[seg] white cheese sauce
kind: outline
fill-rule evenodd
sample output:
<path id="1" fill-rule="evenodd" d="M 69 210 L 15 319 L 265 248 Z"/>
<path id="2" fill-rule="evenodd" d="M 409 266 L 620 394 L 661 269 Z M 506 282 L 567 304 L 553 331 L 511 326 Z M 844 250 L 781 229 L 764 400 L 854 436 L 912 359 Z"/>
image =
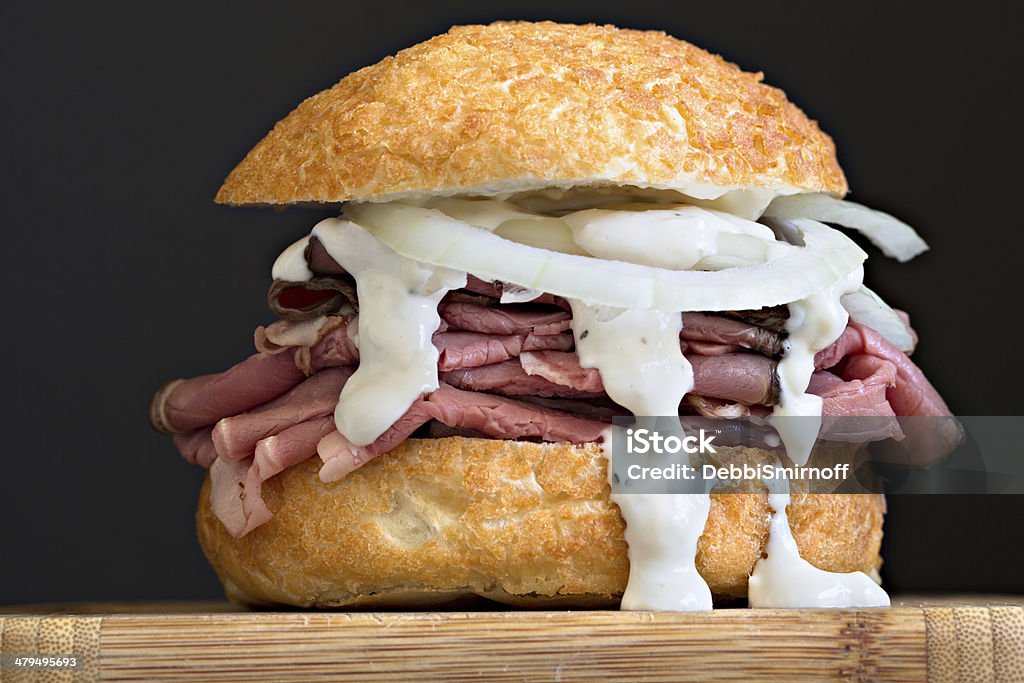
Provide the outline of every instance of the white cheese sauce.
<path id="1" fill-rule="evenodd" d="M 693 387 L 693 370 L 681 352 L 679 337 L 683 319 L 678 312 L 608 309 L 570 300 L 577 351 L 582 367 L 597 368 L 609 397 L 639 417 L 677 416 L 680 402 Z M 712 609 L 712 594 L 695 565 L 697 546 L 710 510 L 710 497 L 704 493 L 612 494 L 611 498 L 622 514 L 631 569 L 620 609 L 689 611 Z M 693 269 L 708 257 L 743 247 L 756 259 L 765 260 L 768 244 L 776 239 L 769 227 L 689 205 L 636 211 L 590 209 L 563 216 L 579 246 L 595 256 L 672 269 Z M 611 432 L 605 437 L 605 452 L 612 474 Z M 744 244 L 742 237 L 752 237 L 753 244 Z"/>
<path id="2" fill-rule="evenodd" d="M 780 400 L 770 420 L 781 438 L 789 459 L 799 466 L 807 463 L 821 426 L 822 399 L 806 392 L 814 367 L 814 355 L 838 339 L 846 327 L 849 315 L 841 303 L 842 296 L 861 287 L 864 269 L 858 268 L 836 284 L 808 298 L 789 305 L 790 315 L 786 328 L 789 335 L 784 345 L 784 354 L 778 365 Z M 890 605 L 888 595 L 872 578 L 862 572 L 834 573 L 818 569 L 802 558 L 789 526 L 786 508 L 790 501 L 789 482 L 784 480 L 784 490 L 769 493 L 769 505 L 773 511 L 766 551 L 768 558 L 759 560 L 748 583 L 748 600 L 751 607 L 865 607 Z"/>
<path id="3" fill-rule="evenodd" d="M 272 279 L 292 282 L 309 281 L 313 276 L 305 257 L 305 251 L 311 241 L 308 235 L 288 246 L 275 261 L 272 268 Z"/>
<path id="4" fill-rule="evenodd" d="M 780 435 L 790 459 L 797 465 L 806 464 L 821 426 L 822 399 L 806 391 L 813 373 L 815 354 L 832 344 L 842 333 L 850 317 L 840 301 L 843 295 L 860 288 L 864 269 L 859 267 L 836 284 L 803 300 L 789 304 L 790 316 L 786 326 L 788 336 L 783 345 L 784 353 L 777 367 L 780 391 L 780 402 L 774 407 L 770 422 Z"/>
<path id="5" fill-rule="evenodd" d="M 343 219 L 325 219 L 311 231 L 329 253 L 355 280 L 360 305 L 356 340 L 360 353 L 360 365 L 342 389 L 335 413 L 337 430 L 355 446 L 364 446 L 373 442 L 397 421 L 420 396 L 438 389 L 438 352 L 431 339 L 439 326 L 438 303 L 449 290 L 465 286 L 467 275 L 449 269 L 424 265 L 397 254 L 353 222 Z"/>
<path id="6" fill-rule="evenodd" d="M 654 310 L 626 310 L 592 306 L 580 301 L 570 300 L 573 315 L 572 326 L 581 367 L 597 368 L 609 398 L 641 417 L 677 415 L 682 398 L 693 388 L 693 369 L 682 353 L 679 340 L 682 323 L 682 315 Z M 710 498 L 706 493 L 683 494 L 613 494 L 610 499 L 618 506 L 626 524 L 625 535 L 630 563 L 629 579 L 621 602 L 622 610 L 661 610 L 684 611 L 712 609 L 712 597 L 709 587 L 695 567 L 696 546 L 705 524 L 710 507 Z M 604 447 L 610 478 L 612 474 L 611 430 L 605 434 Z"/>
<path id="7" fill-rule="evenodd" d="M 773 509 L 766 551 L 767 557 L 759 560 L 749 580 L 748 589 L 748 601 L 751 608 L 777 608 L 878 607 L 891 605 L 888 595 L 873 579 L 863 572 L 838 573 L 821 570 L 800 557 L 797 545 L 790 528 L 786 508 L 790 502 L 789 483 L 782 479 L 777 491 L 769 494 L 769 506 Z"/>
<path id="8" fill-rule="evenodd" d="M 710 509 L 710 497 L 706 492 L 680 493 L 611 494 L 611 499 L 619 508 L 625 523 L 624 536 L 627 544 L 630 567 L 627 585 L 620 604 L 621 610 L 682 611 L 709 610 L 713 608 L 712 592 L 696 567 L 697 543 L 703 532 Z M 611 477 L 611 428 L 604 435 L 603 449 L 609 464 L 609 477 Z"/>
<path id="9" fill-rule="evenodd" d="M 590 305 L 576 300 L 568 300 L 572 310 L 571 324 L 581 367 L 598 369 L 606 391 L 611 399 L 638 416 L 675 415 L 684 396 L 694 385 L 693 369 L 682 353 L 679 339 L 682 326 L 682 316 L 678 313 L 666 313 L 658 310 L 624 309 Z"/>
<path id="10" fill-rule="evenodd" d="M 675 206 L 632 211 L 593 209 L 568 214 L 561 219 L 571 227 L 575 242 L 595 257 L 675 270 L 686 270 L 703 267 L 705 258 L 725 255 L 751 263 L 763 263 L 767 257 L 769 244 L 775 243 L 774 233 L 766 226 L 724 213 L 691 206 Z"/>

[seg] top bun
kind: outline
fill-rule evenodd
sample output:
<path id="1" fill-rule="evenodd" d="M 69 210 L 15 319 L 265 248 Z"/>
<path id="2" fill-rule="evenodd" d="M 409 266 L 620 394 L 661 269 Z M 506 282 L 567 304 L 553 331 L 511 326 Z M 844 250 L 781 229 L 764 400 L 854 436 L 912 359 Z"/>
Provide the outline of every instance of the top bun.
<path id="1" fill-rule="evenodd" d="M 215 198 L 219 204 L 246 205 L 389 200 L 453 194 L 495 195 L 549 188 L 625 186 L 674 190 L 700 198 L 712 198 L 734 189 L 758 189 L 780 194 L 810 191 L 844 195 L 848 188 L 831 139 L 778 89 L 762 84 L 762 74 L 751 74 L 713 54 L 660 32 L 551 23 L 501 22 L 483 26 L 460 26 L 349 75 L 333 87 L 306 100 L 274 128 L 230 174 Z"/>

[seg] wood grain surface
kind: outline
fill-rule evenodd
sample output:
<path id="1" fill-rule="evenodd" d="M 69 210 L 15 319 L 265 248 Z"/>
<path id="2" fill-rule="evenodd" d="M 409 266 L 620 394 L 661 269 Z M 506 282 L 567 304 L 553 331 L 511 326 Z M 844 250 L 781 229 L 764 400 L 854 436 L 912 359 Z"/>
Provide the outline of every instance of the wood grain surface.
<path id="1" fill-rule="evenodd" d="M 905 597 L 887 609 L 829 610 L 768 610 L 726 609 L 703 613 L 595 612 L 250 612 L 222 603 L 94 603 L 8 607 L 0 611 L 0 652 L 7 654 L 80 654 L 86 659 L 83 668 L 42 672 L 0 667 L 0 681 L 179 680 L 186 678 L 215 681 L 324 680 L 564 681 L 615 680 L 853 680 L 1024 681 L 1024 596 Z"/>

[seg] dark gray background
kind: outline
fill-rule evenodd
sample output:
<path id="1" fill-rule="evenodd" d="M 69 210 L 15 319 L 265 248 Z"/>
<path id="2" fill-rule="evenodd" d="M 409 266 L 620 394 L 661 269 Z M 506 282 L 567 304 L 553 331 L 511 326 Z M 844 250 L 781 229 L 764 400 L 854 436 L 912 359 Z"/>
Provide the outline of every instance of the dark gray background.
<path id="1" fill-rule="evenodd" d="M 150 431 L 145 414 L 151 392 L 166 379 L 224 369 L 250 352 L 252 328 L 270 318 L 263 302 L 272 259 L 282 247 L 306 231 L 322 212 L 226 209 L 211 202 L 221 180 L 255 142 L 302 99 L 336 82 L 342 75 L 455 24 L 514 18 L 609 22 L 628 27 L 665 29 L 767 76 L 834 136 L 856 200 L 893 212 L 920 228 L 933 251 L 903 267 L 873 252 L 866 279 L 893 304 L 910 310 L 923 340 L 915 357 L 958 414 L 1024 415 L 1019 355 L 1022 234 L 1020 219 L 1020 16 L 979 2 L 945 11 L 935 4 L 878 8 L 832 3 L 592 2 L 582 3 L 512 2 L 358 3 L 244 3 L 200 5 L 4 2 L 0 8 L 0 44 L 4 258 L 4 452 L 0 480 L 0 603 L 53 600 L 215 597 L 221 592 L 196 543 L 191 520 L 203 471 L 182 462 L 168 438 Z M 1020 497 L 892 497 L 886 528 L 884 576 L 893 590 L 1024 591 Z"/>

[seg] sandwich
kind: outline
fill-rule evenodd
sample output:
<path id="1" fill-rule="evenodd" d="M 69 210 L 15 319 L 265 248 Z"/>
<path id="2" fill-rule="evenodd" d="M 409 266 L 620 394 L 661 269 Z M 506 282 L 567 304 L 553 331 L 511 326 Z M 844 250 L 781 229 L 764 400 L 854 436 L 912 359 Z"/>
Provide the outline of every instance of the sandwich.
<path id="1" fill-rule="evenodd" d="M 778 437 L 736 447 L 748 460 L 805 464 L 822 423 L 837 417 L 883 417 L 876 432 L 849 436 L 851 449 L 875 439 L 904 439 L 897 417 L 950 414 L 943 400 L 909 357 L 918 341 L 906 317 L 863 285 L 864 251 L 849 235 L 857 230 L 886 256 L 906 261 L 928 248 L 912 228 L 892 217 L 842 199 L 849 191 L 831 139 L 779 90 L 721 58 L 663 33 L 549 23 L 501 22 L 455 28 L 355 73 L 302 103 L 249 152 L 215 195 L 218 203 L 235 206 L 331 205 L 339 212 L 283 251 L 273 265 L 267 303 L 276 320 L 255 330 L 255 353 L 223 372 L 170 382 L 158 390 L 149 409 L 153 426 L 170 435 L 186 460 L 209 469 L 196 512 L 199 541 L 231 599 L 244 604 L 333 608 L 416 607 L 480 598 L 515 605 L 696 611 L 745 600 L 757 606 L 876 606 L 889 604 L 878 578 L 885 498 L 878 494 L 809 494 L 778 487 L 641 494 L 618 491 L 609 477 L 613 423 L 624 416 L 755 420 L 774 427 Z M 815 426 L 811 433 L 791 426 L 790 417 Z"/>

